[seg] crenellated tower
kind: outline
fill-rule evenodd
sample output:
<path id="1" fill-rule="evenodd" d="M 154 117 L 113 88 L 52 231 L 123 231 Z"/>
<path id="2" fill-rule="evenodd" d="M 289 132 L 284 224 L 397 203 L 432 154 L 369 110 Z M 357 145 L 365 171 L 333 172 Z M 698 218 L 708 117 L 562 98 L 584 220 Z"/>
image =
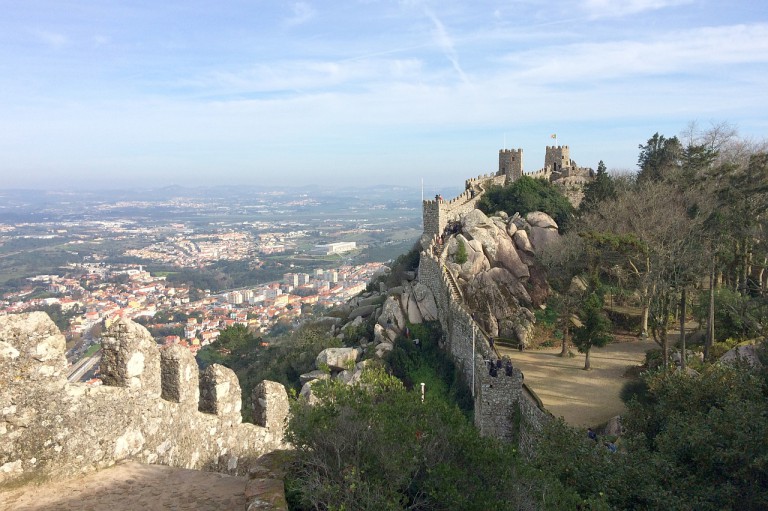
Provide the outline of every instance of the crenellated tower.
<path id="1" fill-rule="evenodd" d="M 499 166 L 498 175 L 505 175 L 507 184 L 520 178 L 523 174 L 523 150 L 519 148 L 517 149 L 503 149 L 499 151 Z"/>
<path id="2" fill-rule="evenodd" d="M 570 170 L 572 166 L 572 162 L 570 156 L 569 146 L 546 146 L 545 161 L 544 168 L 550 171 L 560 173 L 563 177 L 570 175 Z"/>

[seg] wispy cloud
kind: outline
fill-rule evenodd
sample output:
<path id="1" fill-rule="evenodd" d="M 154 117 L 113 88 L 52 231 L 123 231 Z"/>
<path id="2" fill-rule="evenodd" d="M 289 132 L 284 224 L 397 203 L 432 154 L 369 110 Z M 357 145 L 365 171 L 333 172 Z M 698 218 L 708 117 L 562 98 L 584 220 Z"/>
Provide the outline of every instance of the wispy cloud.
<path id="1" fill-rule="evenodd" d="M 66 45 L 70 42 L 69 38 L 64 35 L 59 33 L 41 29 L 33 29 L 31 31 L 32 35 L 42 42 L 56 49 L 58 49 Z"/>
<path id="2" fill-rule="evenodd" d="M 470 82 L 466 74 L 460 65 L 458 55 L 455 49 L 454 43 L 447 31 L 444 25 L 431 9 L 424 7 L 424 11 L 434 25 L 433 35 L 435 41 L 460 77 L 463 82 L 469 84 Z"/>
<path id="3" fill-rule="evenodd" d="M 291 16 L 284 21 L 287 26 L 295 26 L 303 24 L 309 21 L 316 16 L 316 11 L 312 6 L 305 2 L 296 2 L 291 5 L 292 16 Z"/>
<path id="4" fill-rule="evenodd" d="M 694 0 L 585 0 L 583 6 L 591 18 L 616 17 L 621 17 L 646 11 L 650 11 L 692 3 Z"/>
<path id="5" fill-rule="evenodd" d="M 261 65 L 242 71 L 220 71 L 211 73 L 196 80 L 181 84 L 216 93 L 267 93 L 291 91 L 301 93 L 324 90 L 333 87 L 343 87 L 361 89 L 377 88 L 392 81 L 408 80 L 417 80 L 421 77 L 422 63 L 419 59 L 389 59 L 363 58 L 338 61 L 287 61 Z"/>
<path id="6" fill-rule="evenodd" d="M 702 28 L 667 34 L 640 41 L 628 40 L 609 41 L 604 43 L 586 43 L 561 46 L 553 46 L 509 55 L 507 61 L 522 70 L 521 78 L 543 84 L 572 82 L 583 79 L 594 80 L 614 79 L 633 76 L 689 73 L 700 74 L 709 72 L 709 66 L 768 62 L 768 24 L 756 24 Z"/>

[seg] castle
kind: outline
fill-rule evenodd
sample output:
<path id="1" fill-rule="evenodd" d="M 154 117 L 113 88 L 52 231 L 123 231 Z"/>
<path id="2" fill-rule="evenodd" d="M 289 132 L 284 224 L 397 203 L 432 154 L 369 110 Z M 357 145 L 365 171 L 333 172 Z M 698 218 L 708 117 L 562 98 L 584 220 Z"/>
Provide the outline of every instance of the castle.
<path id="1" fill-rule="evenodd" d="M 544 167 L 534 172 L 526 173 L 523 169 L 523 149 L 499 149 L 498 172 L 476 176 L 465 181 L 465 192 L 450 201 L 439 200 L 428 200 L 423 202 L 423 230 L 422 240 L 431 238 L 442 233 L 448 223 L 456 220 L 476 207 L 477 202 L 487 188 L 492 185 L 505 186 L 525 176 L 549 181 L 557 186 L 576 208 L 581 202 L 585 185 L 594 179 L 595 171 L 591 168 L 578 166 L 570 157 L 570 146 L 546 146 Z"/>
<path id="2" fill-rule="evenodd" d="M 537 171 L 525 174 L 523 166 L 523 149 L 503 149 L 499 151 L 499 166 L 496 176 L 503 177 L 503 184 L 507 185 L 525 175 L 535 178 L 548 180 L 560 188 L 576 208 L 583 198 L 583 186 L 596 177 L 593 168 L 580 167 L 571 159 L 569 146 L 546 146 L 544 167 Z"/>

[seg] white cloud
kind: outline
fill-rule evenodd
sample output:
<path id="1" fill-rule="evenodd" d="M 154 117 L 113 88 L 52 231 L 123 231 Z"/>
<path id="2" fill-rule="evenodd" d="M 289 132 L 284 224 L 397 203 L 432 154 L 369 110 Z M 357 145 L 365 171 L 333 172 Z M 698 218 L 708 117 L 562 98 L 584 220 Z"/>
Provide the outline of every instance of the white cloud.
<path id="1" fill-rule="evenodd" d="M 285 20 L 285 24 L 289 26 L 295 26 L 303 24 L 315 17 L 316 13 L 315 9 L 312 6 L 305 2 L 296 2 L 291 6 L 292 16 Z"/>
<path id="2" fill-rule="evenodd" d="M 37 39 L 50 46 L 56 49 L 58 49 L 66 45 L 70 42 L 68 37 L 62 34 L 46 30 L 39 29 L 35 29 L 30 31 Z"/>
<path id="3" fill-rule="evenodd" d="M 708 73 L 711 66 L 768 62 L 768 24 L 755 24 L 696 29 L 669 34 L 640 41 L 626 40 L 554 46 L 508 55 L 507 62 L 519 70 L 519 78 L 543 84 L 552 83 L 574 83 L 579 80 L 593 80 L 614 79 L 634 76 L 688 73 L 699 75 Z"/>
<path id="4" fill-rule="evenodd" d="M 592 18 L 615 17 L 620 17 L 647 11 L 657 10 L 670 7 L 675 7 L 681 5 L 690 4 L 694 0 L 585 0 L 583 7 L 589 14 Z"/>
<path id="5" fill-rule="evenodd" d="M 457 53 L 455 49 L 453 41 L 449 35 L 443 23 L 437 17 L 432 10 L 425 8 L 425 13 L 430 19 L 434 26 L 433 34 L 435 41 L 451 64 L 464 83 L 469 83 L 469 79 L 460 65 Z"/>

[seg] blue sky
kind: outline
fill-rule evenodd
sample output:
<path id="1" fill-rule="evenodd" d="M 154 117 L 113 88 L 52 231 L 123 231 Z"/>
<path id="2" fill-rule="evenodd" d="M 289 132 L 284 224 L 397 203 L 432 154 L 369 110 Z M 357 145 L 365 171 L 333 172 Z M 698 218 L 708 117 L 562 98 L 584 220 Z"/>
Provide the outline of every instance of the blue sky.
<path id="1" fill-rule="evenodd" d="M 526 172 L 540 168 L 553 132 L 580 165 L 595 167 L 602 158 L 609 168 L 635 169 L 639 145 L 657 131 L 671 137 L 690 123 L 732 122 L 743 136 L 763 140 L 768 134 L 768 10 L 762 1 L 627 0 L 503 1 L 352 0 L 316 1 L 244 0 L 223 1 L 0 0 L 0 188 L 34 188 L 233 184 L 417 184 L 461 186 L 465 178 L 495 171 L 500 147 L 523 147 Z"/>

